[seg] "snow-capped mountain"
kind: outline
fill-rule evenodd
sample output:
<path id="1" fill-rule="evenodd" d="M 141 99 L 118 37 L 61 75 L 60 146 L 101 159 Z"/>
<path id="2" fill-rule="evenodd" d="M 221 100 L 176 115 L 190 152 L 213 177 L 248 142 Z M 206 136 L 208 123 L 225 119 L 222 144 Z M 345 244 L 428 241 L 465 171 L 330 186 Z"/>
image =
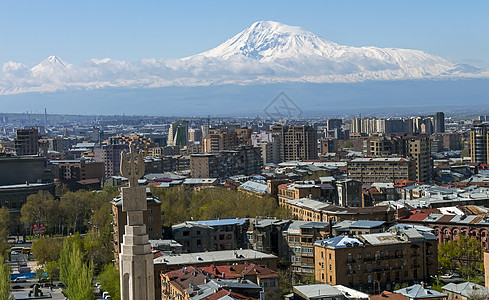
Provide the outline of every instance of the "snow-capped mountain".
<path id="1" fill-rule="evenodd" d="M 138 62 L 115 61 L 108 58 L 89 60 L 79 66 L 72 65 L 55 56 L 51 56 L 30 69 L 22 63 L 9 62 L 4 65 L 0 74 L 0 94 L 52 91 L 71 88 L 84 89 L 93 89 L 107 87 L 122 87 L 145 88 L 169 86 L 195 86 L 233 84 L 244 85 L 254 83 L 262 84 L 280 82 L 306 82 L 317 83 L 340 82 L 356 82 L 370 80 L 426 79 L 472 77 L 489 77 L 489 72 L 472 66 L 455 64 L 443 58 L 417 50 L 387 48 L 343 46 L 322 38 L 297 26 L 291 26 L 271 21 L 259 21 L 215 48 L 199 54 L 179 59 L 168 60 L 160 59 L 145 59 Z"/>

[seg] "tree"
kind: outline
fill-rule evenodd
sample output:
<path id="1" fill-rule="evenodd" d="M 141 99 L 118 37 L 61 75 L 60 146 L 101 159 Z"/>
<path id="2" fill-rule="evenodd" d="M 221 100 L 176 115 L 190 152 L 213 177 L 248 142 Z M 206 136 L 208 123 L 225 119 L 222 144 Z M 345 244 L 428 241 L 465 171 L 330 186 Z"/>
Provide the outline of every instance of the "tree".
<path id="1" fill-rule="evenodd" d="M 66 223 L 68 227 L 68 230 L 73 232 L 73 234 L 80 230 L 85 220 L 90 218 L 91 212 L 91 208 L 92 200 L 91 202 L 92 193 L 87 191 L 80 190 L 75 192 L 68 192 L 63 195 L 60 200 L 59 207 L 63 213 L 66 218 Z"/>
<path id="2" fill-rule="evenodd" d="M 92 230 L 85 236 L 83 240 L 83 244 L 84 254 L 88 261 L 93 262 L 95 272 L 99 272 L 102 270 L 103 266 L 111 262 L 114 258 L 113 253 L 113 245 L 111 242 L 110 234 L 108 239 L 99 232 Z"/>
<path id="3" fill-rule="evenodd" d="M 0 254 L 0 300 L 10 300 L 14 299 L 11 293 L 10 280 L 10 275 L 11 271 L 9 266 L 5 265 L 4 256 Z"/>
<path id="4" fill-rule="evenodd" d="M 103 270 L 102 274 L 99 274 L 98 279 L 103 289 L 109 293 L 114 300 L 120 300 L 120 277 L 119 270 L 112 263 L 106 265 Z"/>
<path id="5" fill-rule="evenodd" d="M 60 274 L 60 278 L 67 287 L 67 292 L 69 300 L 90 300 L 94 298 L 92 283 L 93 275 L 93 262 L 85 263 L 83 258 L 82 249 L 79 236 L 75 236 L 74 238 L 69 238 L 64 240 L 63 247 L 60 254 L 59 266 Z"/>
<path id="6" fill-rule="evenodd" d="M 46 238 L 42 237 L 33 242 L 32 249 L 32 254 L 39 264 L 43 265 L 49 262 L 56 261 L 59 259 L 60 253 L 62 247 L 62 243 L 59 239 L 51 238 Z"/>
<path id="7" fill-rule="evenodd" d="M 47 274 L 48 278 L 51 282 L 51 283 L 55 280 L 59 279 L 59 266 L 57 261 L 50 261 L 52 262 L 47 262 L 45 265 L 45 271 Z"/>
<path id="8" fill-rule="evenodd" d="M 158 197 L 162 203 L 162 216 L 164 223 L 168 225 L 190 220 L 205 220 L 218 218 L 253 217 L 260 216 L 269 217 L 278 216 L 280 217 L 292 215 L 287 210 L 279 207 L 275 199 L 269 196 L 263 196 L 246 193 L 239 191 L 234 191 L 218 187 L 203 189 L 194 193 L 182 187 L 177 187 L 164 190 L 155 188 L 152 191 L 154 196 Z"/>
<path id="9" fill-rule="evenodd" d="M 477 240 L 469 236 L 462 236 L 459 238 L 440 245 L 438 258 L 441 269 L 445 273 L 457 271 L 465 278 L 469 279 L 477 277 L 483 272 L 482 251 L 482 244 Z"/>
<path id="10" fill-rule="evenodd" d="M 0 256 L 2 256 L 6 254 L 5 249 L 6 251 L 9 247 L 8 242 L 7 244 L 9 230 L 10 222 L 10 215 L 7 208 L 5 207 L 1 207 L 0 210 Z"/>
<path id="11" fill-rule="evenodd" d="M 54 198 L 52 194 L 47 191 L 40 191 L 36 194 L 28 195 L 26 203 L 22 206 L 21 213 L 21 222 L 27 223 L 31 225 L 39 223 L 44 223 L 45 227 L 52 230 L 56 227 L 57 223 L 56 213 L 57 211 L 57 202 Z"/>

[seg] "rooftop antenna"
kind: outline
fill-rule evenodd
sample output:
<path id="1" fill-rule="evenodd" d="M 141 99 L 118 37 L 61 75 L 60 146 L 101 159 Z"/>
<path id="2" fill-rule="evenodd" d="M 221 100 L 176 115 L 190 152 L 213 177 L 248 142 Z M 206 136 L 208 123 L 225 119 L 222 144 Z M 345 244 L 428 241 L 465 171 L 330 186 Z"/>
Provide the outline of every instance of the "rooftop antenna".
<path id="1" fill-rule="evenodd" d="M 45 122 L 45 126 L 47 126 L 47 109 L 45 108 L 44 112 Z"/>

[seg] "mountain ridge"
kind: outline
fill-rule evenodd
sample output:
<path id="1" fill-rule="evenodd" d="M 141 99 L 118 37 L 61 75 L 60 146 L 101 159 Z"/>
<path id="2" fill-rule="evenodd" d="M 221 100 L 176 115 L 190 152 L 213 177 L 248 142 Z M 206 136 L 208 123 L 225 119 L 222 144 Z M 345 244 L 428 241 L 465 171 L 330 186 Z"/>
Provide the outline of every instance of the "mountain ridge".
<path id="1" fill-rule="evenodd" d="M 18 62 L 8 62 L 4 64 L 0 76 L 0 94 L 15 94 L 29 92 L 51 92 L 60 90 L 79 89 L 89 90 L 110 87 L 141 88 L 154 88 L 170 86 L 201 86 L 231 84 L 242 85 L 293 82 L 325 83 L 342 82 L 355 82 L 384 80 L 468 78 L 489 78 L 489 71 L 472 66 L 453 63 L 441 57 L 418 50 L 390 48 L 344 46 L 322 38 L 298 26 L 292 26 L 273 21 L 258 21 L 218 46 L 202 53 L 178 59 L 145 59 L 138 62 L 115 61 L 109 58 L 87 60 L 79 66 L 73 65 L 56 56 L 50 56 L 32 68 Z"/>

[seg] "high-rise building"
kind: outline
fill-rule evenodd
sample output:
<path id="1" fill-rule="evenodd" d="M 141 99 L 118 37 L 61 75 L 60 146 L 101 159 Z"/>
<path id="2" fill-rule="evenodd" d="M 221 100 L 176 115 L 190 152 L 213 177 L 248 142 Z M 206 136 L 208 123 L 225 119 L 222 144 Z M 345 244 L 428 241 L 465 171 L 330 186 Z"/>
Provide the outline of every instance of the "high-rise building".
<path id="1" fill-rule="evenodd" d="M 342 119 L 328 119 L 327 122 L 327 130 L 330 131 L 337 129 L 341 130 L 342 125 L 343 123 Z"/>
<path id="2" fill-rule="evenodd" d="M 482 123 L 478 124 L 473 124 L 472 128 L 470 132 L 470 148 L 471 162 L 474 163 L 487 164 L 489 156 L 489 123 Z"/>
<path id="3" fill-rule="evenodd" d="M 25 155 L 37 155 L 39 151 L 39 132 L 37 128 L 31 128 L 29 129 L 18 129 L 16 133 L 15 144 L 16 154 L 20 156 Z"/>
<path id="4" fill-rule="evenodd" d="M 280 162 L 280 145 L 278 142 L 272 141 L 269 142 L 265 141 L 261 141 L 256 143 L 257 147 L 261 148 L 261 153 L 263 161 L 263 164 L 273 163 L 276 164 Z"/>
<path id="5" fill-rule="evenodd" d="M 121 153 L 124 151 L 128 151 L 129 147 L 127 144 L 112 144 L 108 145 L 104 145 L 102 148 L 102 160 L 105 164 L 105 176 L 109 177 L 120 174 Z"/>
<path id="6" fill-rule="evenodd" d="M 318 154 L 317 133 L 312 126 L 305 125 L 303 126 L 271 126 L 270 130 L 274 138 L 274 141 L 280 142 L 280 156 L 282 161 L 305 160 L 316 159 Z"/>
<path id="7" fill-rule="evenodd" d="M 239 144 L 239 142 L 236 131 L 231 131 L 219 129 L 210 129 L 207 135 L 202 141 L 202 153 L 211 153 L 220 151 L 225 150 L 231 150 L 236 148 Z"/>
<path id="8" fill-rule="evenodd" d="M 438 112 L 433 116 L 434 122 L 434 133 L 444 133 L 445 131 L 445 116 L 443 112 Z"/>
<path id="9" fill-rule="evenodd" d="M 200 142 L 202 139 L 202 130 L 198 128 L 192 128 L 188 130 L 189 134 L 189 141 L 192 142 Z"/>
<path id="10" fill-rule="evenodd" d="M 188 121 L 182 120 L 181 120 L 177 122 L 173 122 L 170 126 L 168 140 L 168 145 L 171 146 L 179 146 L 181 147 L 186 146 L 189 140 L 188 131 Z"/>
<path id="11" fill-rule="evenodd" d="M 425 135 L 411 135 L 407 137 L 407 148 L 408 158 L 415 161 L 416 171 L 416 180 L 419 182 L 427 182 L 431 180 L 432 173 L 431 170 L 431 153 L 430 140 L 429 136 Z"/>

